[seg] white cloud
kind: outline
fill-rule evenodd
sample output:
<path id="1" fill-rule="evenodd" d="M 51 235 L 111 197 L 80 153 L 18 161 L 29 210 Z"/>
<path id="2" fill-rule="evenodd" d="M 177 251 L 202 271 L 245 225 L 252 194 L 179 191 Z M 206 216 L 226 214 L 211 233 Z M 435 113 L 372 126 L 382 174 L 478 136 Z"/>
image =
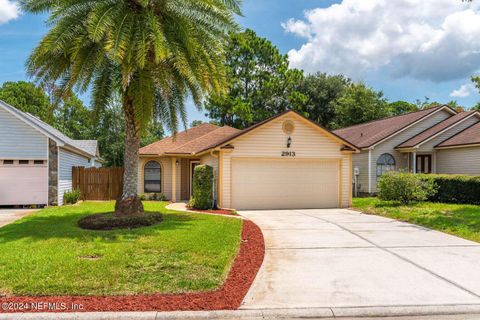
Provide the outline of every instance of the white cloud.
<path id="1" fill-rule="evenodd" d="M 458 0 L 345 0 L 325 8 L 319 8 L 307 11 L 303 20 L 290 19 L 281 25 L 286 31 L 306 39 L 301 48 L 290 50 L 289 55 L 292 67 L 301 68 L 308 72 L 323 71 L 334 73 L 343 73 L 355 77 L 363 75 L 366 71 L 384 68 L 395 77 L 409 76 L 418 79 L 426 79 L 440 82 L 469 76 L 480 67 L 480 1 L 474 1 L 469 3 Z"/>
<path id="2" fill-rule="evenodd" d="M 0 0 L 0 24 L 4 24 L 13 19 L 15 19 L 18 17 L 20 13 L 20 9 L 18 3 L 13 1 L 7 0 Z"/>
<path id="3" fill-rule="evenodd" d="M 457 89 L 452 91 L 450 94 L 451 97 L 463 98 L 468 97 L 473 91 L 474 93 L 475 88 L 472 84 L 468 83 L 467 84 L 461 85 L 460 88 Z"/>

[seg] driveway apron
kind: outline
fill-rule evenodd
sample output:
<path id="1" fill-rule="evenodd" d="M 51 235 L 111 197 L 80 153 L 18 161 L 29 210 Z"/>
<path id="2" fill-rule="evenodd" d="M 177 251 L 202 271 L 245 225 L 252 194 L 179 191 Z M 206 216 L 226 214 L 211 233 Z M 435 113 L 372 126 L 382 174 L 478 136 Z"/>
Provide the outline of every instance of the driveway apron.
<path id="1" fill-rule="evenodd" d="M 243 309 L 350 307 L 428 306 L 480 304 L 480 244 L 428 229 L 382 217 L 362 214 L 355 211 L 343 209 L 324 209 L 320 210 L 298 210 L 242 211 L 238 213 L 256 222 L 263 231 L 266 244 L 265 260 L 252 286 L 242 304 Z"/>

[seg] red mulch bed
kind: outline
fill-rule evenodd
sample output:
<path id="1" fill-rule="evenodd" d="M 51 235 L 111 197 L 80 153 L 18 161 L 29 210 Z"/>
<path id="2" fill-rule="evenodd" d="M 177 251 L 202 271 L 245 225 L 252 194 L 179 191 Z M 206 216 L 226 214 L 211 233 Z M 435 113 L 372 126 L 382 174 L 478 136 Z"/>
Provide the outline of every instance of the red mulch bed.
<path id="1" fill-rule="evenodd" d="M 35 297 L 16 297 L 0 298 L 0 313 L 11 312 L 51 312 L 96 311 L 182 311 L 191 310 L 195 311 L 204 310 L 233 310 L 238 308 L 251 285 L 263 261 L 265 249 L 263 235 L 259 227 L 246 219 L 243 223 L 241 247 L 223 286 L 216 291 L 202 293 L 168 294 L 139 295 L 123 296 L 57 296 Z M 81 305 L 82 310 L 72 310 L 72 304 Z M 23 310 L 18 310 L 23 307 Z"/>
<path id="2" fill-rule="evenodd" d="M 224 209 L 208 210 L 192 209 L 188 209 L 195 212 L 208 213 L 212 214 L 227 215 L 237 215 L 233 212 L 235 211 Z"/>

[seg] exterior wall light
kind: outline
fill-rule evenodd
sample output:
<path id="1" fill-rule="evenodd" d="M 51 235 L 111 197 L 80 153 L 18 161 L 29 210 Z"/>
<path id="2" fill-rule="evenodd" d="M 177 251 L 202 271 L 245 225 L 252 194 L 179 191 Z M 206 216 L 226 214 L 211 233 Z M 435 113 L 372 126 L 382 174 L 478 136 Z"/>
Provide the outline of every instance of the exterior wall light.
<path id="1" fill-rule="evenodd" d="M 287 148 L 290 148 L 292 141 L 291 137 L 289 136 L 287 140 Z"/>

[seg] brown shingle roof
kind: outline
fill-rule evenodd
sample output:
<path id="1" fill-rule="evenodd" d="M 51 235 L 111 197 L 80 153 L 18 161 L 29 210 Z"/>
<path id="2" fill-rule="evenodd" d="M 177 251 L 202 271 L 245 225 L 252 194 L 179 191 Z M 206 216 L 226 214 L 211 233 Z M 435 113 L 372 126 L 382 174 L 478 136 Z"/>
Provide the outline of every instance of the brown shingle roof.
<path id="1" fill-rule="evenodd" d="M 174 154 L 191 154 L 210 145 L 217 143 L 220 140 L 225 139 L 226 136 L 236 134 L 239 130 L 227 126 L 221 127 L 209 123 L 205 123 L 181 132 L 177 133 L 175 137 L 171 136 L 153 143 L 144 147 L 139 150 L 140 155 L 151 155 Z"/>
<path id="2" fill-rule="evenodd" d="M 334 133 L 358 147 L 363 148 L 367 148 L 388 137 L 408 126 L 426 117 L 440 109 L 449 107 L 445 106 L 437 106 L 431 108 L 409 113 L 403 115 L 386 118 L 365 123 L 333 131 Z"/>
<path id="3" fill-rule="evenodd" d="M 436 147 L 445 147 L 462 146 L 480 144 L 480 122 L 471 126 L 460 132 L 454 136 L 437 145 Z"/>
<path id="4" fill-rule="evenodd" d="M 395 148 L 406 148 L 413 147 L 423 142 L 429 138 L 446 129 L 453 126 L 460 121 L 471 115 L 477 111 L 468 111 L 466 112 L 462 112 L 455 115 L 449 118 L 426 130 L 415 136 L 399 145 Z"/>

